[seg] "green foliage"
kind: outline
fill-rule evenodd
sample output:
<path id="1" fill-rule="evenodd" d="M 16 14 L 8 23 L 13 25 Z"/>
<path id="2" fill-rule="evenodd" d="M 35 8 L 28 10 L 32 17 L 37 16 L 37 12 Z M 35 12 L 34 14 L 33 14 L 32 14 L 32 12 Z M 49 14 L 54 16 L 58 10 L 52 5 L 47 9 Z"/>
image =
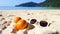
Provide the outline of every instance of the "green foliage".
<path id="1" fill-rule="evenodd" d="M 38 4 L 37 6 L 44 7 L 60 7 L 60 0 L 46 0 L 46 1 Z"/>

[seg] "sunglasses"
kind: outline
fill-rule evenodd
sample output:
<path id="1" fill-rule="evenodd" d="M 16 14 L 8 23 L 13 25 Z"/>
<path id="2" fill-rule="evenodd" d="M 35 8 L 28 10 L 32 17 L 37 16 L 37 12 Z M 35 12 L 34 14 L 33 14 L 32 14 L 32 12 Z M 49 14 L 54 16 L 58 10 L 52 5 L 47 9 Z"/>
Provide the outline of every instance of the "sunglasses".
<path id="1" fill-rule="evenodd" d="M 41 21 L 39 22 L 40 26 L 45 27 L 48 25 L 48 22 L 46 21 Z M 35 19 L 31 19 L 30 22 L 30 24 L 34 24 L 38 21 Z M 50 25 L 51 24 L 49 24 L 49 25 Z"/>

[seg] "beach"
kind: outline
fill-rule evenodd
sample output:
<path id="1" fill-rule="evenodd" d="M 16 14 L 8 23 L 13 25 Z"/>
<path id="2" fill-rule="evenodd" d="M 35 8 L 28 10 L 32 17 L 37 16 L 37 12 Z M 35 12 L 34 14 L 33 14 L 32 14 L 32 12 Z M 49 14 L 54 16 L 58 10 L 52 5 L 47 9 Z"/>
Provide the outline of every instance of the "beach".
<path id="1" fill-rule="evenodd" d="M 40 34 L 40 33 L 38 33 L 38 32 L 44 32 L 42 34 L 49 31 L 50 32 L 51 31 L 51 32 L 55 32 L 56 31 L 60 33 L 60 10 L 0 10 L 0 13 L 2 16 L 0 16 L 0 18 L 2 18 L 2 17 L 5 18 L 5 21 L 12 21 L 12 23 L 15 23 L 13 22 L 14 17 L 18 16 L 27 21 L 29 24 L 31 19 L 37 19 L 38 22 L 40 22 L 41 20 L 47 21 L 49 25 L 51 23 L 52 24 L 46 27 L 42 27 L 42 26 L 41 27 L 39 23 L 37 25 L 36 24 L 34 24 L 35 27 L 37 27 L 32 30 L 28 31 L 29 34 L 31 34 L 31 31 L 37 32 L 37 33 L 35 33 L 35 34 Z M 3 30 L 4 32 L 2 34 L 4 34 L 5 33 L 8 34 L 7 31 L 11 32 L 11 31 L 9 31 L 11 29 L 12 30 L 13 29 L 13 26 L 11 26 L 12 24 L 10 26 L 11 26 L 10 29 L 8 29 L 9 28 L 9 26 L 7 27 L 7 29 Z M 1 19 L 0 19 L 0 23 L 3 24 L 3 20 L 1 21 Z M 21 33 L 18 33 L 21 34 Z M 50 29 L 52 29 L 50 30 Z M 11 28 L 12 27 L 12 28 Z M 7 29 L 8 29 L 8 30 Z M 36 31 L 35 30 L 36 30 Z M 30 32 L 30 33 L 29 32 Z M 23 34 L 23 33 L 22 34 Z M 33 33 L 34 34 L 34 33 Z"/>

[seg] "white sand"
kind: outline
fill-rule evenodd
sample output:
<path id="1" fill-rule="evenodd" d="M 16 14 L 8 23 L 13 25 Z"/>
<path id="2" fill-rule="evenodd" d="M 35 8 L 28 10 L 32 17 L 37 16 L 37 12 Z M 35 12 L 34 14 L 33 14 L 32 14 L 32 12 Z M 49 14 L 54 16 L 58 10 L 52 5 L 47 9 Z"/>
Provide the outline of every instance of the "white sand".
<path id="1" fill-rule="evenodd" d="M 44 33 L 47 32 L 53 32 L 57 31 L 60 32 L 60 10 L 1 10 L 0 11 L 2 11 L 3 17 L 7 18 L 8 15 L 14 15 L 19 16 L 23 19 L 25 19 L 29 24 L 29 22 L 32 18 L 38 19 L 36 20 L 39 22 L 42 20 L 44 20 L 48 22 L 49 23 L 53 23 L 48 27 L 49 26 L 45 27 L 42 27 L 38 24 L 36 24 L 38 25 L 34 24 L 35 28 L 32 30 L 28 31 L 29 34 L 31 34 L 33 33 L 31 32 L 36 32 L 34 33 L 33 34 L 43 34 L 44 31 Z M 13 16 L 12 20 L 14 18 Z M 31 15 L 26 15 L 29 14 Z M 10 19 L 5 19 L 8 20 Z M 9 18 L 11 18 L 10 16 Z M 28 20 L 29 18 L 30 20 Z M 6 33 L 6 32 L 5 31 L 5 33 Z M 19 32 L 19 34 L 20 34 L 20 33 Z"/>

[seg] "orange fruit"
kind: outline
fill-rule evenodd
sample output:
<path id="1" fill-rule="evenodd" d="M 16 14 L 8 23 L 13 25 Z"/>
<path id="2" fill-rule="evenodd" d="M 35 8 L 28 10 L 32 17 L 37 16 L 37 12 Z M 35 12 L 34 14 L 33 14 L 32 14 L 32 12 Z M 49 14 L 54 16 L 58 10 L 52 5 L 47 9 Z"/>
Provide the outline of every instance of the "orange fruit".
<path id="1" fill-rule="evenodd" d="M 21 30 L 22 30 L 26 28 L 28 24 L 27 25 L 26 21 L 21 19 L 22 20 L 19 20 L 16 24 L 16 26 L 15 30 L 18 30 L 16 31 Z"/>
<path id="2" fill-rule="evenodd" d="M 14 30 L 16 33 L 18 30 L 18 29 L 15 25 Z"/>
<path id="3" fill-rule="evenodd" d="M 14 20 L 15 24 L 16 23 L 22 18 L 18 17 L 15 17 Z"/>

